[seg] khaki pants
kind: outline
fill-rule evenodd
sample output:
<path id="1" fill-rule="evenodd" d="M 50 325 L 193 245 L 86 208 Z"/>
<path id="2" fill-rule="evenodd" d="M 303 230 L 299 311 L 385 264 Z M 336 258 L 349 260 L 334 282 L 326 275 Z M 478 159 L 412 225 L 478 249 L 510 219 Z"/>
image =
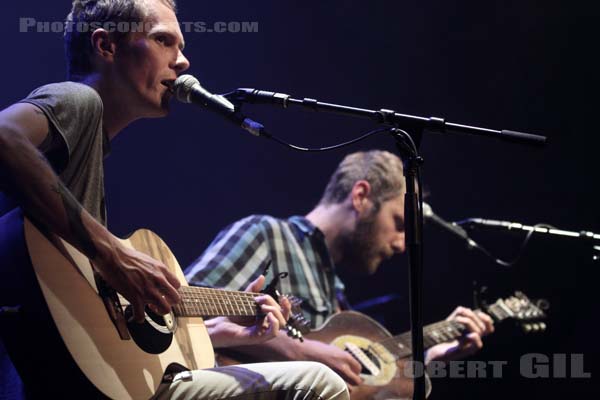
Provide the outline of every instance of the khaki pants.
<path id="1" fill-rule="evenodd" d="M 337 374 L 323 364 L 312 362 L 295 362 L 281 362 L 246 364 L 185 372 L 178 374 L 171 384 L 162 384 L 158 389 L 153 399 L 158 400 L 174 399 L 183 400 L 199 399 L 206 400 L 235 399 L 240 400 L 250 399 L 267 400 L 271 399 L 284 400 L 348 400 L 349 396 L 346 384 Z"/>

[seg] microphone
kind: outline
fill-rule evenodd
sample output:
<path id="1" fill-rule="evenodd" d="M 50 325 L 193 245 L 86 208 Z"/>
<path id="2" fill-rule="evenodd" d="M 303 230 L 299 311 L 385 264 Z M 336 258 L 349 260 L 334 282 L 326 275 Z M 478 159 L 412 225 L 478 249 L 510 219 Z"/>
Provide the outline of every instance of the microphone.
<path id="1" fill-rule="evenodd" d="M 434 213 L 431 207 L 427 202 L 423 202 L 423 216 L 424 218 L 433 222 L 439 226 L 450 232 L 455 235 L 467 241 L 468 247 L 479 247 L 479 245 L 469 237 L 465 229 L 453 222 L 449 222 L 440 217 Z"/>
<path id="2" fill-rule="evenodd" d="M 255 136 L 268 136 L 263 125 L 251 119 L 236 111 L 235 106 L 228 100 L 224 96 L 213 94 L 201 86 L 200 82 L 194 76 L 186 74 L 178 77 L 175 81 L 172 89 L 175 96 L 178 100 L 184 103 L 192 103 L 203 107 L 220 115 Z"/>

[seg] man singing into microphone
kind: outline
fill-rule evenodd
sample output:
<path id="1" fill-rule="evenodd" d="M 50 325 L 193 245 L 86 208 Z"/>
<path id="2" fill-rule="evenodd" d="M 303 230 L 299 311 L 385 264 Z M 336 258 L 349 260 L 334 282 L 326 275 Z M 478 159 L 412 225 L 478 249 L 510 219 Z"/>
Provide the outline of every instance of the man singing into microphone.
<path id="1" fill-rule="evenodd" d="M 286 220 L 263 215 L 250 216 L 234 223 L 219 233 L 212 243 L 196 261 L 185 270 L 189 284 L 208 285 L 237 289 L 256 278 L 268 265 L 270 274 L 289 273 L 289 278 L 280 280 L 280 292 L 292 294 L 302 300 L 303 311 L 313 328 L 319 327 L 330 316 L 346 307 L 343 294 L 344 286 L 336 274 L 336 267 L 367 275 L 375 273 L 382 261 L 405 250 L 404 235 L 404 199 L 405 185 L 401 160 L 390 152 L 375 150 L 350 154 L 345 157 L 331 177 L 319 204 L 305 216 L 294 216 Z M 361 365 L 349 353 L 334 346 L 307 339 L 301 346 L 283 335 L 269 342 L 255 346 L 245 346 L 239 350 L 262 359 L 277 360 L 312 360 L 322 362 L 334 369 L 351 385 L 361 384 Z M 433 360 L 447 360 L 464 357 L 482 347 L 481 337 L 493 331 L 492 319 L 488 315 L 459 306 L 449 317 L 465 325 L 470 332 L 459 340 L 433 346 L 427 353 L 426 362 Z"/>
<path id="2" fill-rule="evenodd" d="M 175 12 L 175 0 L 74 0 L 65 33 L 69 81 L 46 85 L 36 89 L 22 101 L 0 112 L 0 188 L 18 209 L 6 206 L 1 210 L 0 262 L 2 277 L 0 305 L 28 304 L 21 288 L 27 278 L 24 266 L 15 264 L 15 252 L 25 247 L 3 225 L 21 219 L 24 214 L 43 230 L 62 237 L 90 259 L 96 273 L 131 303 L 136 321 L 143 321 L 145 305 L 163 315 L 180 301 L 179 282 L 163 263 L 137 251 L 125 247 L 107 230 L 104 199 L 103 160 L 109 153 L 111 139 L 136 119 L 167 116 L 169 110 L 170 88 L 178 75 L 190 67 L 183 53 L 184 41 Z M 159 386 L 154 398 L 211 399 L 242 398 L 303 398 L 346 399 L 348 395 L 343 381 L 327 367 L 316 363 L 280 363 L 197 371 L 179 376 Z M 20 331 L 18 314 L 11 326 L 2 325 L 1 333 L 31 396 L 49 398 L 90 398 L 89 392 L 77 387 L 75 379 L 54 367 L 43 337 L 28 338 L 36 333 Z M 215 346 L 256 344 L 277 336 L 279 327 L 285 324 L 289 304 L 283 304 L 283 310 L 270 296 L 261 296 L 258 301 L 265 315 L 254 327 L 242 326 L 226 319 L 208 320 L 206 324 Z M 124 32 L 92 27 L 94 23 L 130 23 L 144 28 Z M 44 310 L 31 310 L 24 306 L 20 312 L 34 318 L 39 314 L 39 323 L 52 324 L 52 320 L 42 315 Z M 258 291 L 264 278 L 260 278 L 249 287 Z M 5 198 L 0 204 L 10 204 Z"/>

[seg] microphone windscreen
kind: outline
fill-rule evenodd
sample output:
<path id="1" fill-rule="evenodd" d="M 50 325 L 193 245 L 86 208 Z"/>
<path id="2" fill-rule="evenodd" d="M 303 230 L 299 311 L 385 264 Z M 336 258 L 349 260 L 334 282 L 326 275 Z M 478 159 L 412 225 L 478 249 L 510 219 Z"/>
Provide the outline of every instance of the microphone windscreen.
<path id="1" fill-rule="evenodd" d="M 194 76 L 187 74 L 178 77 L 175 81 L 173 85 L 173 90 L 176 98 L 180 101 L 186 103 L 191 103 L 191 99 L 190 95 L 192 91 L 192 88 L 196 85 L 200 85 L 200 82 Z"/>

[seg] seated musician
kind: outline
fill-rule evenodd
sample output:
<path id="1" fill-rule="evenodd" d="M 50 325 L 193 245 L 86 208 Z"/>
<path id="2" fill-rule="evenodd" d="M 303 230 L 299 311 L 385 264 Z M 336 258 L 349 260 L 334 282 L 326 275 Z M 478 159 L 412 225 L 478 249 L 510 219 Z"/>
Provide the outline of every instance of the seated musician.
<path id="1" fill-rule="evenodd" d="M 133 121 L 142 118 L 164 117 L 168 114 L 173 81 L 191 65 L 183 54 L 184 40 L 177 18 L 175 0 L 74 0 L 64 37 L 68 64 L 68 81 L 38 87 L 24 99 L 0 112 L 0 191 L 7 195 L 0 203 L 6 205 L 0 224 L 0 251 L 1 263 L 0 306 L 17 306 L 10 318 L 2 316 L 2 339 L 25 384 L 28 395 L 34 398 L 96 398 L 99 394 L 80 390 L 76 377 L 56 363 L 58 349 L 63 346 L 55 328 L 52 334 L 42 334 L 55 326 L 46 307 L 34 308 L 31 299 L 42 298 L 31 267 L 16 262 L 19 256 L 28 259 L 23 239 L 23 215 L 32 221 L 41 231 L 61 237 L 89 259 L 99 280 L 122 295 L 131 305 L 134 321 L 145 321 L 145 307 L 163 315 L 181 302 L 180 280 L 164 263 L 138 251 L 124 246 L 106 227 L 103 160 L 108 156 L 112 139 Z M 230 368 L 218 368 L 183 372 L 164 380 L 157 388 L 154 398 L 202 399 L 250 398 L 304 398 L 347 399 L 348 393 L 343 380 L 321 363 L 268 363 Z M 219 318 L 205 322 L 214 346 L 256 344 L 277 337 L 289 311 L 289 304 L 279 304 L 268 295 L 254 298 L 265 316 L 249 326 L 239 325 L 237 320 Z M 138 29 L 124 32 L 95 27 L 91 23 L 135 23 Z M 258 290 L 265 279 L 260 277 L 247 286 L 252 290 Z M 145 371 L 130 371 L 135 380 L 145 376 Z M 57 339 L 57 348 L 52 347 L 51 339 Z"/>
<path id="2" fill-rule="evenodd" d="M 355 273 L 374 274 L 381 262 L 405 250 L 404 235 L 404 198 L 405 186 L 402 161 L 390 152 L 374 150 L 354 153 L 345 157 L 331 177 L 319 204 L 305 216 L 294 216 L 286 220 L 264 215 L 253 215 L 235 222 L 220 232 L 200 257 L 186 269 L 186 276 L 190 284 L 207 285 L 237 289 L 251 282 L 268 266 L 273 276 L 286 271 L 290 278 L 280 280 L 281 293 L 290 293 L 302 300 L 302 310 L 314 328 L 321 326 L 327 318 L 347 307 L 343 294 L 344 285 L 336 274 L 336 268 L 344 268 Z M 256 346 L 245 346 L 238 350 L 272 360 L 310 360 L 319 361 L 331 367 L 351 385 L 360 385 L 361 364 L 349 353 L 331 345 L 308 339 L 302 345 L 282 335 L 273 340 Z M 469 332 L 458 340 L 439 344 L 429 349 L 426 354 L 426 362 L 433 360 L 448 360 L 467 356 L 482 347 L 482 336 L 493 331 L 493 321 L 487 314 L 459 306 L 447 317 L 464 325 Z"/>

